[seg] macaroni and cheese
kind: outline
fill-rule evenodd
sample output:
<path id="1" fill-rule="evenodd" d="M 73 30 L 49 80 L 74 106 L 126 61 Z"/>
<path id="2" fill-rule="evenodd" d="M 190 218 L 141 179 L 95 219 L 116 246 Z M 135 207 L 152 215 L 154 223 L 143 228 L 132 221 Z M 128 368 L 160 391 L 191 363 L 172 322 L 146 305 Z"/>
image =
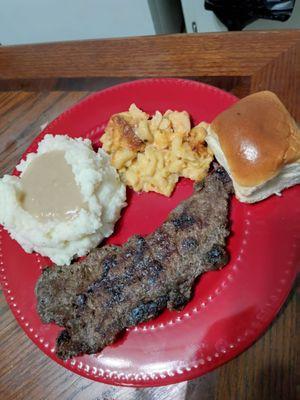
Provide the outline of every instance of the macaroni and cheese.
<path id="1" fill-rule="evenodd" d="M 205 132 L 199 125 L 192 128 L 189 115 L 185 110 L 180 112 L 168 110 L 163 115 L 157 110 L 152 118 L 147 114 L 132 104 L 128 111 L 113 115 L 110 119 L 104 134 L 101 138 L 104 150 L 111 155 L 111 163 L 118 171 L 123 182 L 138 192 L 143 191 L 147 192 L 152 191 L 170 196 L 179 178 L 184 177 L 197 181 L 202 180 L 207 174 L 213 155 L 211 151 L 204 142 Z"/>

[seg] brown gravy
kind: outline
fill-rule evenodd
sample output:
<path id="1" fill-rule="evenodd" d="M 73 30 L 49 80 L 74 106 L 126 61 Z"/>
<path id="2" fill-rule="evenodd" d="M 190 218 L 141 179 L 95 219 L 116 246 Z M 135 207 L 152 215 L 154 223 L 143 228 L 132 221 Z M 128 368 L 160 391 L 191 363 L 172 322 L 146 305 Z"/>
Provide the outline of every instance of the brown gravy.
<path id="1" fill-rule="evenodd" d="M 85 206 L 79 186 L 76 183 L 72 168 L 67 162 L 64 155 L 65 151 L 56 150 L 40 155 L 32 161 L 21 177 L 24 194 L 22 205 L 24 209 L 37 219 L 43 222 L 55 219 L 62 220 L 68 220 L 75 216 Z"/>

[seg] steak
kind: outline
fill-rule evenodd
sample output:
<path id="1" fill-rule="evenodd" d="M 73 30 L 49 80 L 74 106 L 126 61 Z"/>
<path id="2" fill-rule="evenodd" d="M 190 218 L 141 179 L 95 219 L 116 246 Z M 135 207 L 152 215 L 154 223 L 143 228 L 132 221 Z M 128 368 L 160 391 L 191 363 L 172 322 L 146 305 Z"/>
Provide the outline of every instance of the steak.
<path id="1" fill-rule="evenodd" d="M 173 310 L 180 310 L 189 301 L 196 278 L 207 271 L 220 268 L 227 263 L 228 257 L 225 247 L 225 239 L 229 235 L 228 224 L 228 206 L 232 185 L 231 180 L 223 169 L 219 167 L 207 177 L 203 185 L 196 184 L 194 194 L 173 210 L 166 221 L 156 231 L 145 237 L 134 235 L 122 246 L 112 246 L 108 245 L 95 249 L 82 261 L 76 262 L 68 266 L 51 266 L 44 270 L 36 285 L 37 308 L 43 322 L 53 322 L 65 327 L 57 339 L 56 353 L 62 360 L 76 355 L 96 353 L 112 342 L 124 329 L 155 317 L 166 307 Z"/>

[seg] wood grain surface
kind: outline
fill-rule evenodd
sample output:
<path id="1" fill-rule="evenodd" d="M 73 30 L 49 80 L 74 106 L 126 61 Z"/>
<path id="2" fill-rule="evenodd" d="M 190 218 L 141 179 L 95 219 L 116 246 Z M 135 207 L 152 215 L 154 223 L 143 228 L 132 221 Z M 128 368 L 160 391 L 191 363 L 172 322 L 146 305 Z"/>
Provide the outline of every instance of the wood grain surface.
<path id="1" fill-rule="evenodd" d="M 209 76 L 249 76 L 276 58 L 290 47 L 294 47 L 299 40 L 299 31 L 294 30 L 266 32 L 238 32 L 200 34 L 152 36 L 115 39 L 76 41 L 45 44 L 10 46 L 4 46 L 0 48 L 0 67 L 2 79 L 13 79 L 17 77 L 30 79 L 43 78 L 97 77 L 152 76 L 206 76 L 209 70 Z"/>
<path id="2" fill-rule="evenodd" d="M 188 77 L 210 82 L 218 81 L 235 87 L 233 91 L 237 96 L 244 96 L 247 92 L 268 89 L 275 89 L 297 118 L 300 118 L 300 109 L 297 105 L 300 100 L 300 91 L 296 90 L 300 78 L 300 30 L 287 30 L 283 31 L 210 33 L 206 34 L 184 34 L 98 40 L 75 41 L 71 42 L 0 47 L 0 89 L 7 90 L 16 89 L 27 90 L 74 89 L 75 84 L 87 91 L 87 86 L 93 90 L 107 86 L 117 78 L 122 81 L 134 78 L 163 76 Z"/>
<path id="3" fill-rule="evenodd" d="M 169 36 L 105 41 L 94 41 L 33 46 L 18 46 L 0 48 L 0 176 L 11 171 L 28 145 L 39 132 L 41 125 L 51 120 L 67 108 L 93 91 L 118 82 L 143 76 L 175 76 L 190 77 L 211 83 L 241 96 L 255 90 L 270 88 L 283 96 L 292 113 L 297 117 L 300 108 L 297 86 L 299 74 L 299 30 L 284 33 L 274 32 L 257 34 L 249 33 Z M 95 382 L 80 377 L 64 369 L 47 358 L 26 336 L 17 324 L 1 293 L 0 302 L 0 399 L 65 400 L 163 399 L 194 400 L 218 399 L 223 400 L 239 399 L 256 400 L 296 399 L 297 344 L 296 289 L 294 289 L 282 310 L 267 332 L 250 348 L 238 357 L 215 371 L 190 382 L 159 388 L 136 389 L 130 388 L 119 388 Z M 136 65 L 128 56 L 133 50 L 138 61 Z M 91 59 L 91 64 L 85 65 Z"/>

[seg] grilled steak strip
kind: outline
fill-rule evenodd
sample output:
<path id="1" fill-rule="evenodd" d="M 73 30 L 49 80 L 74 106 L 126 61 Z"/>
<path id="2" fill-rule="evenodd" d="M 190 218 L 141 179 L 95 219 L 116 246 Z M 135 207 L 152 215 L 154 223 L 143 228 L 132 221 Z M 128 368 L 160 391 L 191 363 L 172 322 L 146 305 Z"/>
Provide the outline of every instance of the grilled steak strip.
<path id="1" fill-rule="evenodd" d="M 126 328 L 155 317 L 166 307 L 173 309 L 180 309 L 189 301 L 193 284 L 196 278 L 206 271 L 222 267 L 227 263 L 228 258 L 225 249 L 225 240 L 229 233 L 227 229 L 228 201 L 232 188 L 231 181 L 223 169 L 219 168 L 208 177 L 202 190 L 196 190 L 192 196 L 171 212 L 166 222 L 153 233 L 144 238 L 138 235 L 133 236 L 122 246 L 105 246 L 95 250 L 83 261 L 62 267 L 54 266 L 45 270 L 37 284 L 38 311 L 44 322 L 55 322 L 66 327 L 57 338 L 57 355 L 63 359 L 85 353 L 95 353 L 114 341 L 117 335 Z"/>
<path id="2" fill-rule="evenodd" d="M 90 284 L 98 279 L 105 276 L 113 263 L 116 253 L 121 252 L 121 248 L 116 246 L 103 246 L 105 247 L 95 249 L 83 260 L 68 266 L 52 266 L 44 269 L 42 274 L 37 283 L 35 290 L 38 301 L 37 306 L 38 313 L 44 323 L 54 322 L 60 326 L 64 326 L 65 322 L 72 316 L 73 304 L 75 300 L 80 303 L 80 297 L 75 297 L 80 293 L 85 291 Z"/>

